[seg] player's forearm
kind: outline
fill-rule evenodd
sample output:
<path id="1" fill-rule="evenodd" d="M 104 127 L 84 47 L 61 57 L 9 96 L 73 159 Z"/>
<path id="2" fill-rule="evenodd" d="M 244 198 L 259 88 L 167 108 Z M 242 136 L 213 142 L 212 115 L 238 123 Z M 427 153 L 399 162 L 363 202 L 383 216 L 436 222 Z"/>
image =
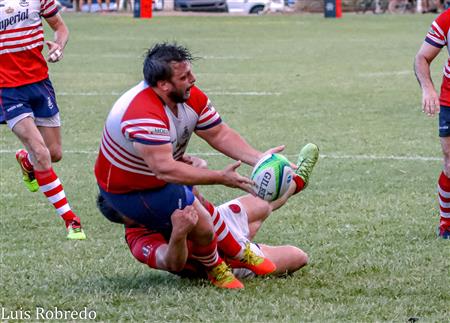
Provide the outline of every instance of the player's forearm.
<path id="1" fill-rule="evenodd" d="M 47 21 L 50 26 L 54 32 L 54 42 L 57 43 L 63 50 L 66 45 L 68 41 L 69 35 L 69 31 L 64 21 L 60 15 L 59 13 L 52 17 L 47 19 Z"/>
<path id="2" fill-rule="evenodd" d="M 418 54 L 415 59 L 414 66 L 414 71 L 417 79 L 423 91 L 435 90 L 434 89 L 434 85 L 431 78 L 430 67 L 431 62 L 428 61 L 425 56 Z"/>
<path id="3" fill-rule="evenodd" d="M 241 136 L 237 132 L 230 128 L 223 136 L 218 136 L 215 141 L 210 142 L 211 146 L 215 149 L 219 151 L 229 157 L 235 160 L 241 160 L 242 162 L 251 166 L 254 166 L 261 157 L 263 153 L 259 151 L 254 148 Z"/>
<path id="4" fill-rule="evenodd" d="M 206 169 L 202 169 L 188 165 L 182 162 L 174 161 L 173 162 L 159 163 L 158 164 L 157 168 L 152 169 L 158 178 L 167 182 L 188 185 L 205 185 L 224 184 L 224 176 L 223 171 Z"/>
<path id="5" fill-rule="evenodd" d="M 69 31 L 66 25 L 63 23 L 61 27 L 57 30 L 55 31 L 54 40 L 57 44 L 58 44 L 64 49 L 68 41 L 69 37 Z"/>

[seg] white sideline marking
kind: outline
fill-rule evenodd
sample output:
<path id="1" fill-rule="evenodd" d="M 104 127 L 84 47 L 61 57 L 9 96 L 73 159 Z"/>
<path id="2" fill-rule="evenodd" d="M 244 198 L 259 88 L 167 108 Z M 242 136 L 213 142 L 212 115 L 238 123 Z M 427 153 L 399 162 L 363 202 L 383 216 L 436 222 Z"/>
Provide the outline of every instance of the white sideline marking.
<path id="1" fill-rule="evenodd" d="M 397 156 L 389 155 L 385 156 L 377 155 L 348 155 L 326 154 L 322 154 L 319 158 L 328 159 L 336 159 L 359 160 L 389 160 L 412 161 L 440 161 L 443 159 L 439 157 L 413 156 Z M 65 150 L 64 153 L 69 154 L 82 154 L 93 155 L 98 153 L 98 150 Z M 187 154 L 198 156 L 202 156 L 219 157 L 224 155 L 217 152 L 195 152 L 193 153 L 189 153 Z M 15 153 L 15 150 L 0 150 L 0 154 L 11 154 Z M 285 154 L 286 157 L 297 157 L 297 154 Z"/>
<path id="2" fill-rule="evenodd" d="M 283 93 L 279 92 L 257 92 L 251 91 L 247 92 L 231 91 L 204 91 L 208 93 L 206 94 L 215 95 L 240 96 L 279 96 Z M 124 93 L 114 92 L 106 92 L 102 93 L 98 92 L 61 92 L 57 93 L 57 96 L 119 96 Z"/>
<path id="3" fill-rule="evenodd" d="M 412 75 L 413 73 L 412 71 L 408 70 L 404 70 L 400 71 L 382 72 L 364 73 L 359 74 L 359 76 L 366 77 L 376 77 L 393 76 L 408 75 Z"/>

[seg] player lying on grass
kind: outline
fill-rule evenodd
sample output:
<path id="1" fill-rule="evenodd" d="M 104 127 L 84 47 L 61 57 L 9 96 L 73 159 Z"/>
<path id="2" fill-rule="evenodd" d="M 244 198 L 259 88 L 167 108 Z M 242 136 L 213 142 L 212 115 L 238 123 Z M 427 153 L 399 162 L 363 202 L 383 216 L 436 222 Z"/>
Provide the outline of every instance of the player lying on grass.
<path id="1" fill-rule="evenodd" d="M 246 252 L 244 257 L 265 257 L 274 263 L 277 269 L 271 273 L 276 275 L 295 272 L 306 264 L 308 260 L 307 254 L 297 247 L 288 245 L 280 246 L 258 245 L 251 242 L 265 220 L 272 212 L 285 204 L 288 198 L 299 191 L 296 180 L 291 185 L 286 193 L 280 198 L 272 202 L 268 202 L 251 195 L 247 195 L 223 204 L 215 208 L 194 189 L 196 196 L 210 213 L 214 222 L 214 228 L 218 241 L 225 238 L 224 232 L 228 232 L 240 244 L 246 246 Z M 111 221 L 125 224 L 126 232 L 126 241 L 134 257 L 139 261 L 155 269 L 165 270 L 182 276 L 195 277 L 206 277 L 206 272 L 199 262 L 190 256 L 190 247 L 189 234 L 198 219 L 198 215 L 192 207 L 188 206 L 181 210 L 177 210 L 172 214 L 171 219 L 173 228 L 170 236 L 165 235 L 137 224 L 128 218 L 114 211 L 99 194 L 98 201 L 98 206 L 102 214 Z M 303 176 L 306 184 L 318 157 L 317 146 L 310 144 L 302 149 L 299 156 L 299 166 L 296 172 Z M 253 277 L 255 273 L 242 267 L 242 263 L 225 257 L 226 262 L 235 268 L 233 273 L 238 277 Z M 198 167 L 205 167 L 206 163 L 200 159 L 190 157 L 189 160 Z M 222 214 L 220 220 L 214 216 L 218 213 Z"/>

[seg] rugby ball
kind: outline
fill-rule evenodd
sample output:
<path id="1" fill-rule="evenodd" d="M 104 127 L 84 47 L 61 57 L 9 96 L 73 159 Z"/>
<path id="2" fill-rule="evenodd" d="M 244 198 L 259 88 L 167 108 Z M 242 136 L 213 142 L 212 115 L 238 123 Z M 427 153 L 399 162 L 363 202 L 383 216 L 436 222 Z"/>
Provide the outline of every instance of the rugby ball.
<path id="1" fill-rule="evenodd" d="M 279 154 L 269 154 L 260 159 L 253 169 L 251 176 L 251 178 L 254 182 L 253 190 L 256 195 L 262 199 L 268 201 L 272 201 L 277 199 L 283 195 L 288 189 L 293 177 L 293 171 L 287 158 Z"/>

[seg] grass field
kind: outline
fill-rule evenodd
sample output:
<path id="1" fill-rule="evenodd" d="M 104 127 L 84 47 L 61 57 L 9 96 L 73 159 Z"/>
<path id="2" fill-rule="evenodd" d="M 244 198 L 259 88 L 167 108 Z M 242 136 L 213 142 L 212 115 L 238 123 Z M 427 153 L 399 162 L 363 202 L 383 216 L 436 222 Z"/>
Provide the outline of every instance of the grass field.
<path id="1" fill-rule="evenodd" d="M 198 17 L 157 17 L 147 22 L 116 16 L 66 15 L 65 19 L 71 31 L 71 39 L 62 62 L 51 67 L 51 76 L 62 112 L 65 158 L 54 167 L 62 180 L 71 205 L 84 221 L 88 241 L 66 242 L 62 222 L 41 194 L 29 194 L 21 183 L 13 152 L 21 146 L 5 126 L 0 127 L 1 163 L 0 245 L 1 257 L 0 306 L 7 311 L 33 310 L 38 306 L 48 309 L 80 310 L 85 307 L 96 312 L 98 321 L 201 322 L 378 322 L 382 321 L 405 322 L 412 316 L 422 322 L 450 322 L 450 243 L 435 237 L 438 214 L 436 183 L 441 168 L 436 119 L 427 119 L 420 111 L 420 92 L 412 71 L 413 59 L 433 19 L 432 15 L 376 16 L 346 15 L 342 20 L 324 20 L 322 16 Z M 104 121 L 111 106 L 121 93 L 141 80 L 142 54 L 153 42 L 168 40 L 188 45 L 199 59 L 194 66 L 199 86 L 207 92 L 225 121 L 239 131 L 261 151 L 280 144 L 286 144 L 285 154 L 293 159 L 301 146 L 311 141 L 320 145 L 322 156 L 307 190 L 269 218 L 256 240 L 271 244 L 293 244 L 305 250 L 310 256 L 310 265 L 290 277 L 248 280 L 244 291 L 230 292 L 216 289 L 207 282 L 183 280 L 169 274 L 148 269 L 133 259 L 124 242 L 122 227 L 108 222 L 95 209 L 96 186 L 92 171 Z M 193 139 L 189 151 L 208 160 L 210 167 L 221 168 L 231 161 L 218 155 L 205 155 L 212 150 L 200 141 Z M 237 190 L 217 186 L 201 188 L 204 194 L 217 204 L 242 194 Z M 443 52 L 432 65 L 435 84 L 440 83 L 442 65 L 446 58 Z M 250 167 L 243 167 L 240 172 L 249 175 Z"/>

